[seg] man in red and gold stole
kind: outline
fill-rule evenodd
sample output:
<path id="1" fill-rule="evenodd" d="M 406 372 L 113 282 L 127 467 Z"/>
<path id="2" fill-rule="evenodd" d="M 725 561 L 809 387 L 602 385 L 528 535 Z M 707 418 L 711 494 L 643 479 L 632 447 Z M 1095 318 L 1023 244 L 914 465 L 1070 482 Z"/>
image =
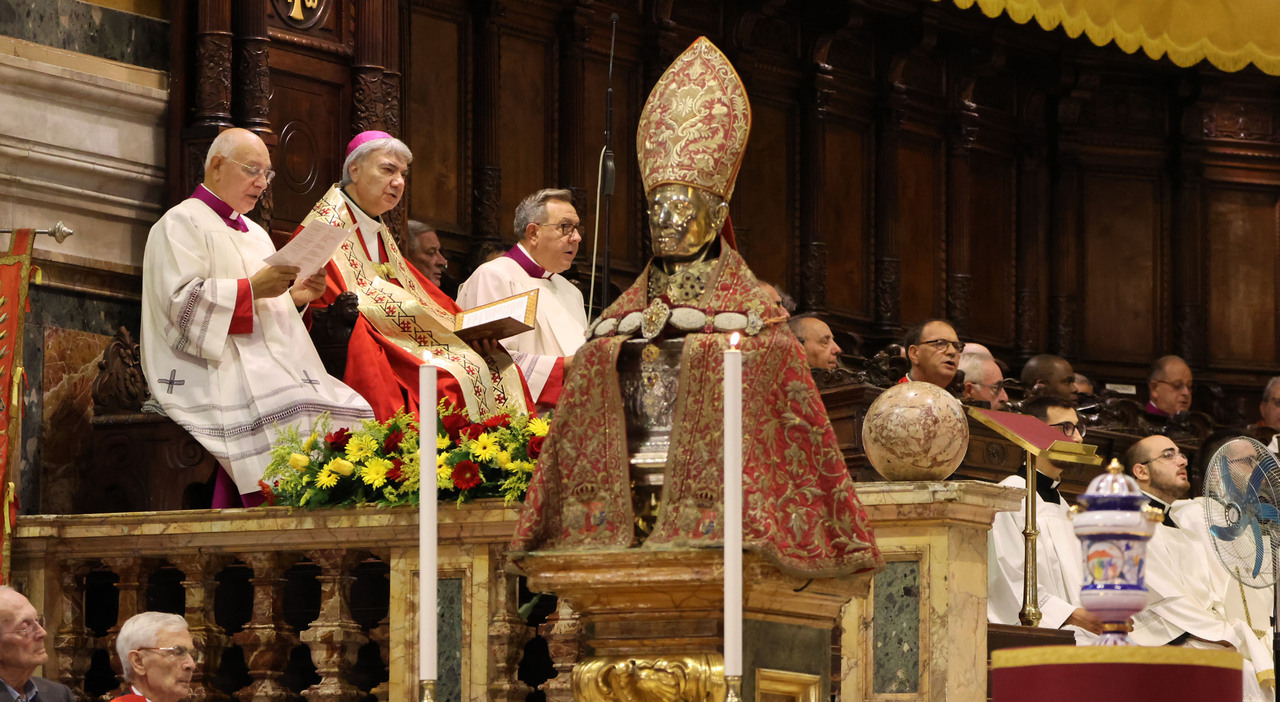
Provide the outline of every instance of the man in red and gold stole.
<path id="1" fill-rule="evenodd" d="M 350 339 L 344 381 L 368 400 L 379 420 L 385 420 L 403 407 L 416 414 L 418 407 L 418 372 L 428 352 L 439 369 L 438 395 L 465 409 L 473 422 L 497 415 L 528 411 L 532 406 L 523 378 L 509 356 L 495 342 L 484 346 L 482 354 L 454 335 L 454 316 L 462 309 L 403 257 L 381 217 L 401 200 L 412 154 L 404 143 L 384 132 L 366 131 L 356 136 L 348 146 L 341 182 L 330 188 L 299 226 L 299 231 L 315 218 L 350 232 L 326 267 L 327 290 L 312 306 L 328 306 L 345 290 L 357 293 L 360 314 Z"/>
<path id="2" fill-rule="evenodd" d="M 727 236 L 720 237 L 751 123 L 747 94 L 731 64 L 711 42 L 701 37 L 674 61 L 655 86 L 642 113 L 637 140 L 655 257 L 630 289 L 602 314 L 571 366 L 555 419 L 528 493 L 512 546 L 516 552 L 628 548 L 634 541 L 625 405 L 616 368 L 624 343 L 649 344 L 641 354 L 657 355 L 657 344 L 683 339 L 658 519 L 641 548 L 719 546 L 723 541 L 723 355 L 732 332 L 741 333 L 744 356 L 743 418 L 744 544 L 787 572 L 818 578 L 877 569 L 883 562 L 799 344 Z"/>

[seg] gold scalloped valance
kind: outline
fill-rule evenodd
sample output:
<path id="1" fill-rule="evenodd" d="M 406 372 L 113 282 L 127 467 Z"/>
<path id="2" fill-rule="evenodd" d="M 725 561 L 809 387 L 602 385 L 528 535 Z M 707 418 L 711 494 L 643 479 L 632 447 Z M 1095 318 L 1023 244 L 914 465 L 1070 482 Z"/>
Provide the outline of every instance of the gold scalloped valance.
<path id="1" fill-rule="evenodd" d="M 1177 65 L 1187 67 L 1206 59 L 1222 71 L 1237 71 L 1252 63 L 1267 74 L 1280 75 L 1280 5 L 1276 0 L 952 0 L 959 8 L 966 9 L 977 4 L 986 15 L 995 18 L 1002 12 L 1018 23 L 1027 23 L 1034 19 L 1046 31 L 1061 27 L 1073 38 L 1084 34 L 1095 44 L 1101 46 L 1113 41 L 1125 52 L 1134 53 L 1140 49 L 1153 60 L 1166 55 Z"/>

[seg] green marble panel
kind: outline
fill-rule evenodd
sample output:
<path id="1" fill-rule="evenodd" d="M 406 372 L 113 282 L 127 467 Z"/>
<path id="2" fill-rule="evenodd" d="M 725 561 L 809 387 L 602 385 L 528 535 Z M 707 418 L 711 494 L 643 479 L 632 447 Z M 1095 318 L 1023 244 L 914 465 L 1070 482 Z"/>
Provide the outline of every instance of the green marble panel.
<path id="1" fill-rule="evenodd" d="M 895 561 L 886 563 L 885 569 L 874 576 L 873 587 L 873 633 L 872 688 L 875 693 L 915 693 L 919 691 L 920 679 L 920 595 L 920 564 L 914 561 Z"/>
<path id="2" fill-rule="evenodd" d="M 446 702 L 462 702 L 461 677 L 463 658 L 463 580 L 456 578 L 438 580 L 438 628 L 437 637 L 438 647 L 437 658 L 438 666 L 437 699 Z"/>
<path id="3" fill-rule="evenodd" d="M 158 70 L 168 70 L 169 56 L 169 22 L 77 0 L 0 0 L 0 34 L 44 45 Z"/>

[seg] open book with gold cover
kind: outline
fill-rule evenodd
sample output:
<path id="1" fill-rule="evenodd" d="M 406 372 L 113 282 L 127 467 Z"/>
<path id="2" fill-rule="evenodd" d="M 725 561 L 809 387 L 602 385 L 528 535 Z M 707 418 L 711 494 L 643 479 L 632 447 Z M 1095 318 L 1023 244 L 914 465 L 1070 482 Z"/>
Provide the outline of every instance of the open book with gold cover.
<path id="1" fill-rule="evenodd" d="M 457 313 L 455 317 L 455 333 L 459 338 L 468 343 L 480 339 L 503 339 L 534 329 L 539 290 L 534 289 L 529 291 L 515 295 Z"/>

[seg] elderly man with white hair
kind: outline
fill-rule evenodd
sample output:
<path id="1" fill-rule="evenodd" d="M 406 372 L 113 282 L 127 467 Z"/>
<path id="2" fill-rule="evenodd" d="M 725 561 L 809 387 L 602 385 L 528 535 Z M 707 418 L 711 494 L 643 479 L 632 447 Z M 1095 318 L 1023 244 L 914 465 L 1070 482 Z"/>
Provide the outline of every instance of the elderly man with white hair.
<path id="1" fill-rule="evenodd" d="M 967 351 L 961 354 L 958 369 L 964 373 L 963 398 L 984 401 L 994 410 L 1003 410 L 1008 402 L 1008 396 L 1004 388 L 1004 378 L 998 365 L 989 353 Z"/>
<path id="2" fill-rule="evenodd" d="M 416 414 L 419 408 L 418 387 L 419 366 L 429 357 L 438 370 L 438 397 L 449 399 L 475 422 L 497 415 L 526 412 L 532 404 L 519 369 L 496 341 L 477 343 L 474 349 L 454 334 L 455 315 L 462 309 L 404 258 L 381 216 L 397 206 L 404 194 L 412 153 L 403 142 L 382 131 L 363 131 L 348 146 L 340 182 L 331 187 L 302 222 L 298 231 L 315 219 L 348 230 L 348 235 L 326 267 L 326 291 L 312 306 L 327 306 L 348 290 L 356 295 L 360 313 L 350 339 L 344 381 L 369 401 L 378 420 L 385 421 L 402 408 Z"/>
<path id="3" fill-rule="evenodd" d="M 129 694 L 114 698 L 114 701 L 145 702 L 177 702 L 191 693 L 191 680 L 196 667 L 196 650 L 185 619 L 179 615 L 159 612 L 143 612 L 128 619 L 122 627 L 115 642 L 124 680 L 132 687 Z"/>
<path id="4" fill-rule="evenodd" d="M 7 702 L 22 701 L 45 702 L 74 702 L 75 698 L 69 687 L 34 675 L 36 668 L 46 664 L 49 658 L 46 642 L 45 620 L 26 597 L 11 587 L 0 585 L 0 684 L 0 700 Z"/>

